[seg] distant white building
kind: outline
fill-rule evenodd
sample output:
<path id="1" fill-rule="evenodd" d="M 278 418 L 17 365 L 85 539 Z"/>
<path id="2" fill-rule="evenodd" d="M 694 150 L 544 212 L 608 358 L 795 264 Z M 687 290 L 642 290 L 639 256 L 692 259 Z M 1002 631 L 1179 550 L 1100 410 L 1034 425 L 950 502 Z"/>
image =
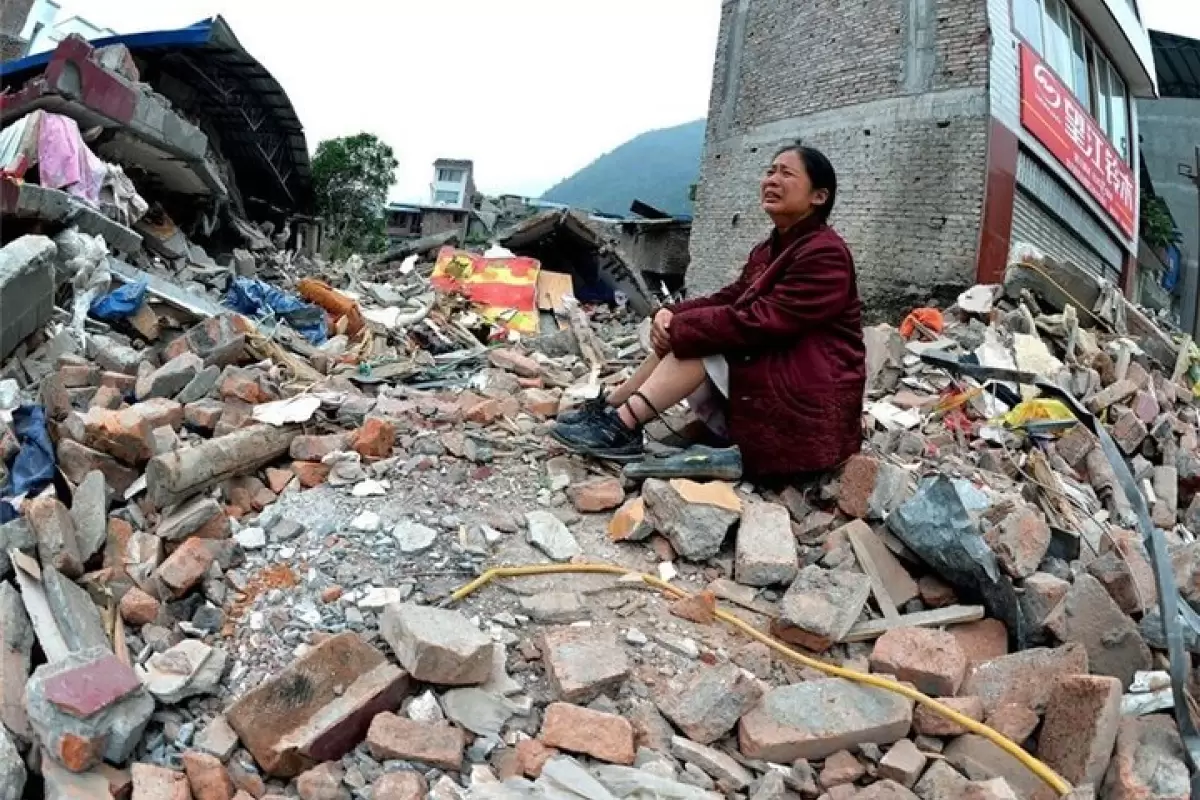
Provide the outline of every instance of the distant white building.
<path id="1" fill-rule="evenodd" d="M 434 179 L 430 186 L 430 205 L 468 209 L 472 207 L 475 193 L 475 184 L 473 178 L 473 164 L 472 160 L 448 159 L 437 159 L 434 163 Z"/>
<path id="2" fill-rule="evenodd" d="M 26 19 L 26 23 L 21 35 L 28 43 L 27 55 L 54 49 L 60 41 L 72 34 L 77 34 L 87 40 L 116 35 L 116 31 L 110 28 L 100 26 L 76 15 L 59 21 L 57 18 L 62 5 L 54 0 L 35 0 Z"/>

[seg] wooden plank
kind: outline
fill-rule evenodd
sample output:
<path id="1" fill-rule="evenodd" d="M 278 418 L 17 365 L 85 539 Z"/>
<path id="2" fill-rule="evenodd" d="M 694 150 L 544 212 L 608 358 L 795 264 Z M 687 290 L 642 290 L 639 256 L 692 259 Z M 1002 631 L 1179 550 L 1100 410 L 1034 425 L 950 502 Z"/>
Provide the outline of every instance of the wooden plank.
<path id="1" fill-rule="evenodd" d="M 919 588 L 916 582 L 879 536 L 866 523 L 860 522 L 848 527 L 847 536 L 858 560 L 864 571 L 882 586 L 894 609 L 919 596 Z M 887 616 L 887 611 L 881 604 L 881 611 Z"/>
<path id="2" fill-rule="evenodd" d="M 872 590 L 878 605 L 885 619 L 891 621 L 898 620 L 900 616 L 897 608 L 886 588 L 868 548 L 863 545 L 861 538 L 856 542 L 855 533 L 862 533 L 861 529 L 849 532 L 848 536 L 860 566 L 870 579 Z"/>
<path id="3" fill-rule="evenodd" d="M 872 620 L 856 624 L 840 642 L 856 642 L 874 640 L 889 630 L 905 627 L 932 627 L 976 621 L 984 617 L 984 608 L 980 606 L 969 606 L 956 605 L 938 609 L 903 615 L 893 619 Z"/>
<path id="4" fill-rule="evenodd" d="M 571 275 L 541 269 L 539 273 L 536 287 L 538 308 L 543 311 L 556 311 L 561 313 L 565 310 L 563 299 L 564 295 L 573 294 L 573 279 Z"/>

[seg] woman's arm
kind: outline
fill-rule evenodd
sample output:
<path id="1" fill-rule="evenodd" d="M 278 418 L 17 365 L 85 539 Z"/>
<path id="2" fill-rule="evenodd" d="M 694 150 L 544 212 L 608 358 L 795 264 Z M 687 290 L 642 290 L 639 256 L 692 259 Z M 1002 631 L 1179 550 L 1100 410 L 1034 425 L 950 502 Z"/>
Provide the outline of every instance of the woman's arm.
<path id="1" fill-rule="evenodd" d="M 777 281 L 766 293 L 743 305 L 728 304 L 694 307 L 677 312 L 672 319 L 669 331 L 672 352 L 679 358 L 696 358 L 733 351 L 763 348 L 786 342 L 834 318 L 844 310 L 852 297 L 854 284 L 853 262 L 844 246 L 830 243 L 801 254 L 785 268 Z"/>

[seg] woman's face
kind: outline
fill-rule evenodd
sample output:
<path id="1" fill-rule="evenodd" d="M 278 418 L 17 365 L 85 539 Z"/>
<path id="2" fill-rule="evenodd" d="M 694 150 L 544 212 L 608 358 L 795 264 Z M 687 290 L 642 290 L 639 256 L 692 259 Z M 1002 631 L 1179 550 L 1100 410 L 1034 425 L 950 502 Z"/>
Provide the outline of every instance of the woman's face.
<path id="1" fill-rule="evenodd" d="M 828 201 L 828 190 L 813 188 L 802 160 L 797 152 L 789 150 L 776 157 L 761 181 L 760 189 L 761 205 L 764 211 L 774 219 L 789 219 L 798 220 L 808 216 L 814 208 Z"/>

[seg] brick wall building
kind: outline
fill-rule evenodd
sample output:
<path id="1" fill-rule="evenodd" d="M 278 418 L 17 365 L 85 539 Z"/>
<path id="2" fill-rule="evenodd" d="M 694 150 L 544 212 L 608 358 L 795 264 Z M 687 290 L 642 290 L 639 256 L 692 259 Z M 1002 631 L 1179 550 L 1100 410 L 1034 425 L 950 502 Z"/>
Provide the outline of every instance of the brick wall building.
<path id="1" fill-rule="evenodd" d="M 858 266 L 860 290 L 872 318 L 889 318 L 919 302 L 947 303 L 972 281 L 1000 279 L 1012 241 L 1029 241 L 1052 255 L 1070 256 L 1092 269 L 1119 276 L 1135 242 L 1065 166 L 1022 125 L 1020 49 L 1048 52 L 1044 29 L 1060 10 L 1074 22 L 1086 63 L 1094 47 L 1108 84 L 1108 64 L 1134 94 L 1153 91 L 1153 67 L 1132 0 L 1100 0 L 1089 4 L 1084 15 L 1057 5 L 1060 0 L 904 0 L 887 4 L 845 0 L 724 0 L 691 246 L 688 282 L 693 293 L 714 290 L 737 274 L 749 249 L 769 231 L 769 223 L 758 208 L 758 180 L 777 148 L 798 139 L 826 151 L 839 173 L 839 192 L 833 223 L 851 245 Z M 1125 98 L 1125 142 L 1136 141 L 1136 126 Z M 1081 79 L 1081 95 L 1095 90 Z M 1014 9 L 1024 24 L 1015 31 Z"/>

